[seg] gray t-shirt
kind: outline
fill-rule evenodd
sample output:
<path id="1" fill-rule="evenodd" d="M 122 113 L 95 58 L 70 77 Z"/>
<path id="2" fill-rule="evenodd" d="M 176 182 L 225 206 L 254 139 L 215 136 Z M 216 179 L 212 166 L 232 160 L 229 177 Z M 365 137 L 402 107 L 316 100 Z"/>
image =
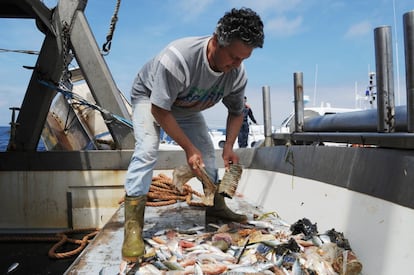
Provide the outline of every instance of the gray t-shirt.
<path id="1" fill-rule="evenodd" d="M 170 110 L 183 109 L 196 112 L 204 110 L 218 103 L 221 99 L 230 112 L 234 114 L 241 114 L 244 107 L 244 92 L 247 82 L 247 77 L 243 64 L 237 68 L 225 73 L 219 73 L 212 70 L 209 65 L 207 58 L 207 45 L 211 36 L 205 36 L 203 37 L 190 37 L 177 40 L 171 43 L 141 69 L 134 81 L 131 93 L 131 99 L 133 103 L 141 97 L 150 97 L 151 103 L 163 109 Z"/>

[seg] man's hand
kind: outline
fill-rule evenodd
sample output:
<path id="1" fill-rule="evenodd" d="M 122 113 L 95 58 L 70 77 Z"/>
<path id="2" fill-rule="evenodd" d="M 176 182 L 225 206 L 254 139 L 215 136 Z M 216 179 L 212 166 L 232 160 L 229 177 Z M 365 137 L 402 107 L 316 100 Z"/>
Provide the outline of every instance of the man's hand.
<path id="1" fill-rule="evenodd" d="M 188 165 L 196 176 L 200 176 L 201 174 L 199 167 L 204 167 L 204 163 L 203 161 L 201 152 L 194 146 L 190 140 L 186 135 L 178 124 L 175 118 L 170 111 L 161 108 L 155 105 L 152 105 L 151 111 L 154 117 L 167 134 L 179 144 L 185 151 Z"/>
<path id="2" fill-rule="evenodd" d="M 187 162 L 189 166 L 192 170 L 193 174 L 200 178 L 202 176 L 199 168 L 204 168 L 205 166 L 204 161 L 203 163 L 202 155 L 200 151 L 194 148 L 191 152 L 188 152 L 186 151 Z"/>
<path id="3" fill-rule="evenodd" d="M 237 164 L 239 163 L 239 159 L 238 155 L 234 152 L 232 147 L 227 147 L 229 148 L 224 147 L 222 157 L 223 157 L 224 165 L 226 172 L 229 168 L 231 163 L 232 164 Z"/>

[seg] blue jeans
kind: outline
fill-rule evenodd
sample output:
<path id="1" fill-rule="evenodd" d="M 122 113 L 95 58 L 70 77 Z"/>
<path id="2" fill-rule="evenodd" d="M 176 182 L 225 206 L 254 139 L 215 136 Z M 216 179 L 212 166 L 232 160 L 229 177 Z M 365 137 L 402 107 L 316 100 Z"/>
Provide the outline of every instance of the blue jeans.
<path id="1" fill-rule="evenodd" d="M 125 187 L 126 194 L 129 196 L 139 196 L 147 194 L 152 181 L 153 174 L 153 170 L 157 161 L 160 137 L 160 127 L 151 113 L 151 104 L 149 99 L 141 99 L 137 102 L 132 104 L 132 115 L 135 140 L 135 149 L 133 154 L 126 174 Z M 201 112 L 187 112 L 183 109 L 173 108 L 172 112 L 178 123 L 182 129 L 197 149 L 201 151 L 206 170 L 213 183 L 217 183 L 218 179 L 218 174 L 215 162 L 215 152 L 213 144 L 209 134 L 207 125 Z M 170 166 L 174 168 L 184 165 L 188 163 L 175 163 Z"/>

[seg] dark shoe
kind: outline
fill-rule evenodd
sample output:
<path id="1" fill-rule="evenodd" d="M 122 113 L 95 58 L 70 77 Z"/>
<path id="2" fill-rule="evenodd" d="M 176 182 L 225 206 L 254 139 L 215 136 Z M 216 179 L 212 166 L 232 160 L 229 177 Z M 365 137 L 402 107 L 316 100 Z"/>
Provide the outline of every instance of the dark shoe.
<path id="1" fill-rule="evenodd" d="M 242 214 L 238 214 L 229 209 L 225 203 L 225 199 L 224 196 L 216 192 L 214 199 L 214 205 L 211 207 L 207 207 L 206 210 L 206 222 L 208 223 L 212 222 L 214 223 L 218 220 L 230 222 L 234 222 L 243 223 L 247 222 L 247 216 Z"/>

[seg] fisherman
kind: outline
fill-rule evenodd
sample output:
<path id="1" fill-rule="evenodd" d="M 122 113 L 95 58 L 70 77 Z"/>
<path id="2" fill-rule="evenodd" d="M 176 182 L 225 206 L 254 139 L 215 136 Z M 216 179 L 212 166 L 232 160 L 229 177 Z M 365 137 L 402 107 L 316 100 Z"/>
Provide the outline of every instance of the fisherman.
<path id="1" fill-rule="evenodd" d="M 204 168 L 213 183 L 218 184 L 218 173 L 215 161 L 215 150 L 209 135 L 207 126 L 201 111 L 213 106 L 221 100 L 228 109 L 226 128 L 226 141 L 222 153 L 225 169 L 229 168 L 230 163 L 238 164 L 239 158 L 232 149 L 243 121 L 244 95 L 247 82 L 247 76 L 242 62 L 251 55 L 255 48 L 262 48 L 264 40 L 263 23 L 258 14 L 249 8 L 234 9 L 219 19 L 214 33 L 208 36 L 183 38 L 172 42 L 155 57 L 143 66 L 134 80 L 131 93 L 132 117 L 136 144 L 126 176 L 125 185 L 126 196 L 124 205 L 125 209 L 124 239 L 122 249 L 122 258 L 128 262 L 136 262 L 144 253 L 144 243 L 142 239 L 142 230 L 144 223 L 144 213 L 147 196 L 152 180 L 154 167 L 157 159 L 160 137 L 160 127 L 184 149 L 188 164 L 195 176 L 202 178 L 200 167 Z M 214 205 L 206 208 L 206 216 L 228 221 L 244 222 L 248 219 L 245 215 L 235 213 L 227 207 L 223 196 L 217 193 L 214 196 Z"/>
<path id="2" fill-rule="evenodd" d="M 240 131 L 238 135 L 238 142 L 239 148 L 246 148 L 248 144 L 249 126 L 249 118 L 253 123 L 257 124 L 257 122 L 254 116 L 251 108 L 247 103 L 247 98 L 245 95 L 244 99 L 243 120 L 243 122 Z"/>

